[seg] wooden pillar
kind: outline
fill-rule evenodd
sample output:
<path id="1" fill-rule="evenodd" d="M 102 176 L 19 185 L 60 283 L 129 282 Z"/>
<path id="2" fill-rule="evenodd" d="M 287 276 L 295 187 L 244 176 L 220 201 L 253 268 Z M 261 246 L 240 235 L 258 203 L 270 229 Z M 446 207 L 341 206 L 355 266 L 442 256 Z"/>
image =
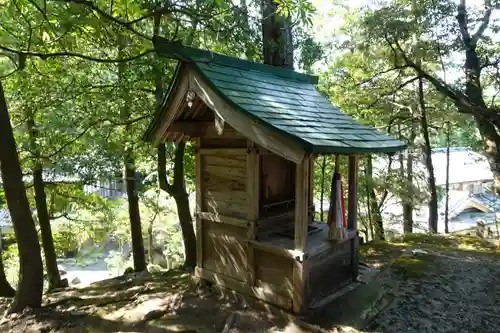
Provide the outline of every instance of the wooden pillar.
<path id="1" fill-rule="evenodd" d="M 309 196 L 308 205 L 309 219 L 309 223 L 313 222 L 314 220 L 315 209 L 314 208 L 314 166 L 315 156 L 311 156 L 309 159 Z"/>
<path id="2" fill-rule="evenodd" d="M 307 245 L 308 213 L 310 176 L 310 156 L 306 155 L 301 163 L 296 165 L 295 202 L 295 229 L 294 238 L 295 250 L 305 252 Z M 304 263 L 297 258 L 294 260 L 293 273 L 293 311 L 296 313 L 300 313 L 303 309 L 305 305 L 305 278 Z"/>
<path id="3" fill-rule="evenodd" d="M 350 240 L 351 244 L 351 264 L 352 280 L 355 281 L 358 275 L 359 255 L 359 242 L 357 230 L 357 187 L 358 165 L 358 156 L 354 155 L 349 156 L 348 167 L 348 208 L 347 226 L 348 230 L 356 230 L 356 236 Z"/>
<path id="4" fill-rule="evenodd" d="M 202 221 L 199 213 L 204 211 L 203 208 L 203 199 L 202 195 L 203 191 L 202 187 L 203 185 L 203 176 L 202 172 L 203 164 L 203 155 L 200 154 L 200 138 L 194 140 L 195 146 L 195 176 L 196 198 L 196 247 L 197 267 L 202 268 L 203 266 L 203 234 Z"/>
<path id="5" fill-rule="evenodd" d="M 246 188 L 248 201 L 247 216 L 248 222 L 246 251 L 247 261 L 247 283 L 251 286 L 255 286 L 255 268 L 254 249 L 251 241 L 256 240 L 257 226 L 257 220 L 259 215 L 260 173 L 260 157 L 258 153 L 258 150 L 253 142 L 249 141 L 247 143 L 248 150 L 247 153 L 247 179 Z"/>
<path id="6" fill-rule="evenodd" d="M 310 157 L 306 155 L 301 163 L 297 164 L 296 168 L 295 199 L 295 231 L 294 238 L 295 250 L 301 251 L 305 251 L 307 244 L 308 211 L 310 178 L 309 180 Z"/>
<path id="7" fill-rule="evenodd" d="M 357 188 L 358 160 L 358 156 L 354 155 L 350 155 L 348 162 L 348 204 L 347 211 L 348 209 L 347 226 L 348 229 L 357 229 Z"/>

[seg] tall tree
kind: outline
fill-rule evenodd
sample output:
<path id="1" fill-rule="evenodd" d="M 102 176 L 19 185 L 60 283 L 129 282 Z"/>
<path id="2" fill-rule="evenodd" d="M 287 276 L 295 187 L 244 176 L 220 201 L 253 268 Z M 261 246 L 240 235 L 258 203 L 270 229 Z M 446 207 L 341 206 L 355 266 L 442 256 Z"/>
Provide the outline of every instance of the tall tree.
<path id="1" fill-rule="evenodd" d="M 446 160 L 445 193 L 445 212 L 444 222 L 445 234 L 449 233 L 449 183 L 450 161 L 450 130 L 451 126 L 449 120 L 446 125 Z"/>
<path id="2" fill-rule="evenodd" d="M 146 263 L 144 246 L 139 205 L 139 197 L 137 191 L 137 186 L 136 171 L 133 145 L 128 142 L 124 142 L 124 149 L 123 147 L 124 174 L 127 196 L 132 245 L 132 250 L 135 272 L 141 272 L 147 270 Z M 125 123 L 131 118 L 130 112 L 131 100 L 126 81 L 126 63 L 120 62 L 118 65 L 118 81 L 120 92 L 120 118 Z M 119 58 L 124 58 L 123 53 L 127 42 L 127 38 L 119 33 L 118 38 L 118 52 Z M 124 131 L 128 136 L 131 131 L 129 125 L 125 125 Z"/>
<path id="3" fill-rule="evenodd" d="M 437 233 L 438 215 L 438 203 L 436 183 L 434 175 L 434 169 L 432 161 L 432 151 L 430 142 L 426 106 L 424 95 L 424 84 L 423 79 L 417 72 L 418 78 L 417 99 L 417 103 L 416 103 L 422 131 L 422 135 L 424 140 L 423 149 L 424 160 L 428 175 L 428 186 L 430 194 L 430 197 L 428 205 L 429 213 L 428 222 L 429 232 L 433 233 Z M 415 62 L 418 66 L 422 66 L 420 34 L 417 28 L 413 34 L 413 51 L 415 58 Z M 419 26 L 421 11 L 416 0 L 412 0 L 412 9 L 414 17 L 414 22 L 415 26 Z"/>
<path id="4" fill-rule="evenodd" d="M 16 145 L 11 124 L 2 84 L 0 81 L 0 147 L 0 167 L 4 188 L 9 210 L 14 227 L 19 253 L 20 266 L 19 281 L 16 295 L 9 311 L 14 312 L 20 311 L 26 307 L 40 307 L 41 303 L 43 288 L 43 269 L 38 238 L 25 190 L 24 184 L 22 178 L 22 172 L 16 148 Z"/>
<path id="5" fill-rule="evenodd" d="M 460 0 L 458 5 L 448 0 L 433 0 L 425 6 L 424 16 L 419 27 L 411 26 L 405 18 L 407 14 L 403 3 L 391 3 L 374 12 L 365 22 L 373 42 L 387 43 L 392 49 L 393 68 L 386 68 L 383 73 L 400 72 L 408 68 L 414 69 L 418 75 L 433 85 L 436 90 L 453 101 L 458 111 L 473 117 L 483 140 L 484 150 L 496 180 L 496 191 L 500 193 L 500 117 L 500 108 L 496 99 L 500 80 L 496 74 L 500 65 L 500 55 L 497 45 L 487 32 L 494 32 L 499 29 L 498 22 L 491 19 L 492 13 L 500 8 L 498 1 L 484 0 L 482 10 L 476 10 L 467 5 L 466 0 Z M 434 59 L 438 56 L 448 57 L 448 62 L 453 63 L 452 57 L 461 54 L 464 59 L 462 82 L 445 82 L 433 69 L 434 67 L 417 63 L 413 55 L 405 46 L 408 39 L 408 33 L 416 28 L 421 29 L 429 36 L 433 36 L 429 43 L 425 43 L 425 56 Z M 493 93 L 488 93 L 485 84 L 493 88 Z"/>
<path id="6" fill-rule="evenodd" d="M 173 197 L 176 203 L 179 222 L 183 238 L 184 251 L 185 257 L 183 267 L 189 270 L 195 269 L 196 263 L 196 236 L 194 230 L 192 217 L 189 205 L 189 196 L 186 188 L 184 166 L 186 146 L 184 142 L 180 142 L 174 147 L 173 170 L 173 177 L 172 182 L 168 181 L 166 164 L 167 160 L 167 148 L 165 144 L 160 144 L 157 150 L 157 155 L 159 187 Z M 163 97 L 163 89 L 162 68 L 159 64 L 154 68 L 155 76 L 155 86 L 156 108 L 162 107 Z M 184 43 L 188 46 L 192 44 L 197 26 L 197 21 L 193 19 L 191 33 L 188 34 Z M 157 14 L 154 20 L 154 36 L 158 36 L 160 32 L 160 28 L 162 19 L 162 14 Z"/>
<path id="7" fill-rule="evenodd" d="M 373 180 L 373 173 L 372 158 L 369 154 L 366 159 L 365 171 L 367 179 L 368 189 L 369 206 L 368 208 L 370 212 L 371 222 L 373 226 L 374 231 L 373 236 L 375 240 L 385 240 L 385 234 L 382 216 L 380 206 L 378 202 L 374 187 Z"/>
<path id="8" fill-rule="evenodd" d="M 36 206 L 37 212 L 37 216 L 41 234 L 43 250 L 48 279 L 48 289 L 51 290 L 62 287 L 68 286 L 62 282 L 59 272 L 51 227 L 51 223 L 47 205 L 47 200 L 45 190 L 45 185 L 43 177 L 43 168 L 39 148 L 37 144 L 38 131 L 35 123 L 33 111 L 25 108 L 25 114 L 27 121 L 28 133 L 34 160 L 32 172 Z"/>

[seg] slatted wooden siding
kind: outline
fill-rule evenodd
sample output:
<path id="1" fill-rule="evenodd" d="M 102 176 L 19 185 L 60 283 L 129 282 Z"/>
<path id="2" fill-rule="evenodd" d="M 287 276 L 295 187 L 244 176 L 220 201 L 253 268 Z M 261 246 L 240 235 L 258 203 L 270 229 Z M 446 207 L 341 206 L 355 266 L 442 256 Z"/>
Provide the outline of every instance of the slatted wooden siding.
<path id="1" fill-rule="evenodd" d="M 246 265 L 247 259 L 245 242 L 246 230 L 243 228 L 231 225 L 208 221 L 204 221 L 203 260 L 203 268 L 214 272 L 218 274 L 224 275 L 240 281 L 246 281 Z"/>
<path id="2" fill-rule="evenodd" d="M 204 161 L 202 169 L 204 186 L 202 194 L 205 208 L 207 212 L 213 213 L 218 215 L 235 217 L 243 219 L 247 217 L 247 204 L 246 181 L 247 176 L 246 163 L 246 154 L 244 150 L 239 154 L 230 154 L 204 155 L 203 159 Z"/>
<path id="3" fill-rule="evenodd" d="M 294 260 L 291 258 L 287 258 L 259 249 L 255 249 L 256 279 L 256 286 L 260 287 L 270 293 L 272 292 L 290 300 L 290 306 L 293 292 L 293 283 L 292 279 L 293 273 L 293 264 Z"/>
<path id="4" fill-rule="evenodd" d="M 222 133 L 220 137 L 201 137 L 197 144 L 197 197 L 198 201 L 197 228 L 199 235 L 197 274 L 203 278 L 270 302 L 287 309 L 292 309 L 293 282 L 292 282 L 294 259 L 265 248 L 256 247 L 255 240 L 259 215 L 259 194 L 260 190 L 259 169 L 261 156 L 258 147 L 250 141 L 245 142 L 246 147 L 238 147 L 242 144 L 239 140 L 224 148 L 221 147 L 223 141 L 232 141 L 239 138 L 230 128 Z"/>

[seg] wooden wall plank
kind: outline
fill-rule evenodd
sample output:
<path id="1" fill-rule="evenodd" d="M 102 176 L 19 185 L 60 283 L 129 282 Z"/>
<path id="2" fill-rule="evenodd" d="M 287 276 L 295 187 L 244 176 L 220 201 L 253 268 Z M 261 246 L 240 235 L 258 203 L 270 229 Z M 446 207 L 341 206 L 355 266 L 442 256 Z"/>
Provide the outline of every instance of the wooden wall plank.
<path id="1" fill-rule="evenodd" d="M 206 190 L 202 192 L 206 200 L 210 200 L 221 201 L 229 203 L 235 203 L 233 204 L 243 205 L 247 204 L 247 193 L 244 191 L 232 191 L 225 189 L 219 190 Z"/>
<path id="2" fill-rule="evenodd" d="M 228 216 L 218 215 L 213 213 L 205 212 L 198 212 L 197 215 L 198 216 L 203 220 L 207 220 L 207 221 L 220 223 L 233 225 L 236 226 L 246 228 L 248 227 L 248 221 L 245 219 L 240 219 Z"/>
<path id="3" fill-rule="evenodd" d="M 219 151 L 214 149 L 209 151 L 216 154 L 204 154 L 203 177 L 204 184 L 203 197 L 205 209 L 204 211 L 218 215 L 229 216 L 243 219 L 247 219 L 248 206 L 247 181 L 247 171 L 246 150 L 235 152 L 231 150 L 227 150 Z M 201 148 L 200 152 L 205 151 Z"/>
<path id="4" fill-rule="evenodd" d="M 241 281 L 246 281 L 246 229 L 240 227 L 227 224 L 217 223 L 211 222 L 204 220 L 204 250 L 203 248 L 204 258 L 203 267 L 211 270 L 217 273 L 225 275 Z"/>
<path id="5" fill-rule="evenodd" d="M 223 175 L 219 176 L 220 175 L 209 175 L 205 174 L 203 179 L 204 185 L 204 189 L 208 190 L 212 190 L 225 189 L 228 191 L 246 191 L 246 180 L 242 178 L 234 179 L 229 179 Z"/>
<path id="6" fill-rule="evenodd" d="M 255 248 L 256 280 L 261 285 L 266 284 L 281 295 L 286 296 L 291 298 L 293 293 L 293 282 L 292 278 L 293 274 L 293 267 L 294 259 L 285 257 L 280 255 L 263 250 L 259 248 Z"/>
<path id="7" fill-rule="evenodd" d="M 229 166 L 244 169 L 246 168 L 246 162 L 245 156 L 236 155 L 230 156 L 232 155 L 219 155 L 221 156 L 213 155 L 206 155 L 205 158 L 205 162 L 207 165 L 222 166 Z"/>
<path id="8" fill-rule="evenodd" d="M 219 215 L 230 216 L 243 219 L 247 217 L 247 204 L 241 205 L 242 204 L 224 202 L 220 201 L 216 201 L 212 199 L 209 199 L 204 202 L 205 206 L 205 211 Z"/>
<path id="9" fill-rule="evenodd" d="M 204 170 L 210 174 L 213 175 L 218 175 L 223 176 L 229 179 L 246 179 L 246 170 L 243 168 L 233 167 L 229 166 L 209 165 L 204 165 Z"/>
<path id="10" fill-rule="evenodd" d="M 198 267 L 195 271 L 196 276 L 206 280 L 211 281 L 220 287 L 224 287 L 242 293 L 242 294 L 251 296 L 287 310 L 291 310 L 292 306 L 291 298 L 284 297 L 266 290 L 264 288 L 254 287 L 249 286 L 244 283 L 223 275 L 215 273 L 209 270 L 205 269 L 198 269 Z"/>

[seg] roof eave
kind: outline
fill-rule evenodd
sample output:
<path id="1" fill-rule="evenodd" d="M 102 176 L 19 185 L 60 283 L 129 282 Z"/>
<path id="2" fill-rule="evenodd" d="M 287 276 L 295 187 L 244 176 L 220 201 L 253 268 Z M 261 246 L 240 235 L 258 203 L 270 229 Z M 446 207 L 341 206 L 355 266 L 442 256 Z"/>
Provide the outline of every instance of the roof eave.
<path id="1" fill-rule="evenodd" d="M 407 145 L 403 144 L 398 146 L 384 147 L 373 148 L 351 147 L 339 147 L 333 146 L 315 145 L 311 145 L 312 149 L 310 152 L 322 154 L 377 154 L 381 153 L 392 154 L 406 149 Z"/>
<path id="2" fill-rule="evenodd" d="M 156 109 L 153 118 L 145 132 L 142 137 L 142 140 L 151 142 L 160 123 L 168 106 L 170 99 L 171 92 L 174 87 L 179 75 L 180 70 L 182 66 L 182 62 L 178 62 L 173 76 L 171 80 L 168 88 L 165 95 L 164 93 L 162 104 Z"/>

